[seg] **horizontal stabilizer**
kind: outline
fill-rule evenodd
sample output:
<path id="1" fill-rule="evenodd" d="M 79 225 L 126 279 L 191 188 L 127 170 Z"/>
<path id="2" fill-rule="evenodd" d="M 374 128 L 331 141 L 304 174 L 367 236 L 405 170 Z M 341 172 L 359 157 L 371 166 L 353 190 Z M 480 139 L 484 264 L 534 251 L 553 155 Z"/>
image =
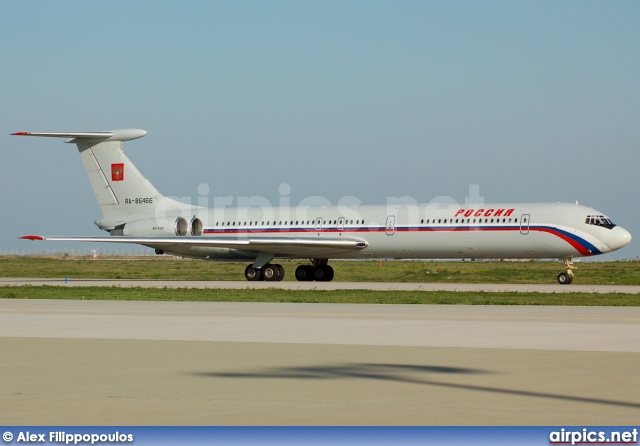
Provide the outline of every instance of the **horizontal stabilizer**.
<path id="1" fill-rule="evenodd" d="M 121 130 L 117 130 L 101 132 L 17 132 L 10 134 L 14 136 L 29 136 L 46 137 L 67 138 L 71 139 L 66 142 L 89 141 L 127 141 L 143 137 L 148 133 L 144 130 L 138 129 L 123 129 Z"/>

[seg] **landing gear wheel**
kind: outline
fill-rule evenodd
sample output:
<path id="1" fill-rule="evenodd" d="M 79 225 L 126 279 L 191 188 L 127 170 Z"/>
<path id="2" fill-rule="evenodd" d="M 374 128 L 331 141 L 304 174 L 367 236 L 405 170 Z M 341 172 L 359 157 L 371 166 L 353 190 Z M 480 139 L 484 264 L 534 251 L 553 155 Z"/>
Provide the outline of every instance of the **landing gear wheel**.
<path id="1" fill-rule="evenodd" d="M 278 281 L 282 281 L 285 275 L 285 270 L 283 266 L 279 264 L 274 265 L 277 267 L 279 272 L 279 276 Z"/>
<path id="2" fill-rule="evenodd" d="M 301 265 L 296 268 L 295 276 L 298 281 L 313 281 L 315 277 L 314 274 L 314 270 L 313 266 L 309 265 Z"/>
<path id="3" fill-rule="evenodd" d="M 332 280 L 334 276 L 334 271 L 332 267 L 328 265 L 322 265 L 315 268 L 314 275 L 316 281 L 323 281 L 328 282 Z"/>
<path id="4" fill-rule="evenodd" d="M 249 281 L 258 281 L 262 280 L 262 271 L 259 269 L 253 267 L 253 264 L 251 264 L 246 267 L 245 272 L 245 278 Z"/>
<path id="5" fill-rule="evenodd" d="M 560 273 L 557 278 L 559 284 L 563 285 L 567 285 L 572 283 L 573 279 L 569 274 L 565 273 Z"/>
<path id="6" fill-rule="evenodd" d="M 325 266 L 326 271 L 325 276 L 325 281 L 329 282 L 333 280 L 334 276 L 334 271 L 332 267 L 328 265 Z"/>
<path id="7" fill-rule="evenodd" d="M 573 271 L 574 267 L 570 257 L 565 259 L 566 271 L 559 274 L 557 278 L 559 284 L 565 285 L 572 284 L 574 276 Z"/>
<path id="8" fill-rule="evenodd" d="M 262 268 L 263 276 L 265 281 L 277 281 L 281 280 L 280 277 L 280 270 L 277 265 L 273 264 L 267 264 Z"/>

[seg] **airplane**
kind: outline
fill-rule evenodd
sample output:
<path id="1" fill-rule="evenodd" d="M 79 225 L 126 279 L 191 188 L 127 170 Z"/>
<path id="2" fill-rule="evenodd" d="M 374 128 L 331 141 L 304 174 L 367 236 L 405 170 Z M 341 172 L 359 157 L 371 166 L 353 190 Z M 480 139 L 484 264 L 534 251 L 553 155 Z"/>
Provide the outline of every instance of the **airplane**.
<path id="1" fill-rule="evenodd" d="M 330 259 L 457 259 L 502 258 L 516 259 L 557 258 L 565 261 L 565 269 L 556 277 L 559 284 L 571 284 L 574 278 L 572 259 L 609 253 L 630 244 L 631 234 L 597 210 L 577 204 L 557 203 L 536 204 L 514 203 L 484 205 L 446 206 L 431 204 L 420 205 L 269 207 L 265 206 L 209 208 L 183 203 L 161 194 L 133 163 L 123 151 L 124 142 L 144 137 L 147 132 L 138 128 L 98 132 L 44 133 L 20 132 L 11 134 L 18 136 L 68 138 L 65 142 L 76 144 L 103 215 L 94 224 L 111 235 L 99 237 L 70 237 L 27 235 L 19 238 L 31 240 L 132 243 L 154 248 L 156 253 L 212 260 L 246 260 L 245 278 L 250 281 L 281 281 L 286 273 L 280 264 L 271 262 L 275 259 L 309 259 L 310 263 L 297 266 L 295 276 L 298 281 L 332 281 L 335 272 L 328 263 Z"/>

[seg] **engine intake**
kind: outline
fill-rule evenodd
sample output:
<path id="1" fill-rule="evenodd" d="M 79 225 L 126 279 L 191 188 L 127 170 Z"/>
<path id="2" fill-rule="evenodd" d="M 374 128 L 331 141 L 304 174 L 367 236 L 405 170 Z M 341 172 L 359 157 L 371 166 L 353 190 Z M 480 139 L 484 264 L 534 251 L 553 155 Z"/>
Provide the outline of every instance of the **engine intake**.
<path id="1" fill-rule="evenodd" d="M 175 235 L 180 236 L 186 236 L 188 231 L 188 225 L 187 220 L 181 217 L 178 217 L 175 222 Z"/>
<path id="2" fill-rule="evenodd" d="M 198 218 L 194 216 L 191 220 L 189 226 L 190 230 L 189 231 L 190 235 L 195 236 L 201 236 L 203 233 L 203 225 L 202 221 Z"/>

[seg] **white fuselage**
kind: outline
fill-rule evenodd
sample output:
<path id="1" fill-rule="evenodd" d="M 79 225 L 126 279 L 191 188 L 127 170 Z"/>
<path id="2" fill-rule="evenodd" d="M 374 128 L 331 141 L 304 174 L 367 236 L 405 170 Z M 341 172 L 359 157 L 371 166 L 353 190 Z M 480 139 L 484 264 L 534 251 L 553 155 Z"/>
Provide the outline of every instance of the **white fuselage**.
<path id="1" fill-rule="evenodd" d="M 623 246 L 631 239 L 628 232 L 618 226 L 611 229 L 587 223 L 587 216 L 603 216 L 598 211 L 581 205 L 560 203 L 544 204 L 529 204 L 511 203 L 459 207 L 428 205 L 391 207 L 383 206 L 363 206 L 345 209 L 335 207 L 317 208 L 277 208 L 269 210 L 269 216 L 260 208 L 234 208 L 201 210 L 193 214 L 204 222 L 202 237 L 238 239 L 256 237 L 310 239 L 336 239 L 342 237 L 366 242 L 366 248 L 359 250 L 316 252 L 313 257 L 370 259 L 375 258 L 413 259 L 418 258 L 559 258 L 589 256 L 610 252 Z M 255 259 L 253 250 L 218 248 L 184 244 L 170 251 L 176 254 L 213 259 Z M 300 257 L 275 252 L 275 257 Z"/>

